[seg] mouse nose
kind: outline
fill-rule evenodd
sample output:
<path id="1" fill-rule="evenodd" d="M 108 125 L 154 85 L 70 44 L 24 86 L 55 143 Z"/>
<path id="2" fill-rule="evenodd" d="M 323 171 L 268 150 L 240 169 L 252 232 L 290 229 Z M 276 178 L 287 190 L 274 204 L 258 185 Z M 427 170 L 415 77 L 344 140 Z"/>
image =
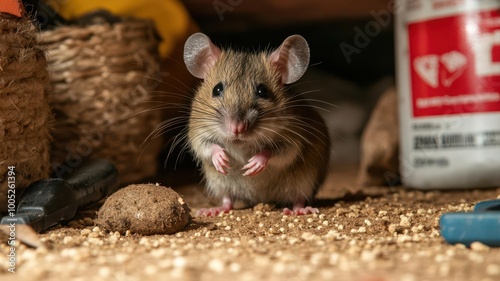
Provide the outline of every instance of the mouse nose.
<path id="1" fill-rule="evenodd" d="M 229 120 L 228 125 L 228 129 L 230 133 L 234 136 L 237 136 L 246 132 L 247 132 L 248 126 L 247 122 L 242 121 L 238 120 Z"/>

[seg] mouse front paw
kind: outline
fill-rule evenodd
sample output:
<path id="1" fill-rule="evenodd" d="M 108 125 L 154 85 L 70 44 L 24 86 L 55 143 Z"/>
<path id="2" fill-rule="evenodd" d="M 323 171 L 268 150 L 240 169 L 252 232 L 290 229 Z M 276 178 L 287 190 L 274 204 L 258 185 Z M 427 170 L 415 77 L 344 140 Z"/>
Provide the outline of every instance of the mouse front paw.
<path id="1" fill-rule="evenodd" d="M 230 169 L 229 163 L 229 159 L 224 150 L 224 149 L 219 146 L 214 144 L 211 148 L 212 162 L 216 170 L 220 173 L 224 175 L 228 175 L 227 174 L 226 168 Z"/>
<path id="2" fill-rule="evenodd" d="M 253 156 L 248 162 L 242 169 L 243 170 L 247 170 L 243 174 L 243 176 L 253 176 L 257 175 L 264 170 L 267 166 L 267 164 L 271 154 L 269 151 L 263 151 Z"/>

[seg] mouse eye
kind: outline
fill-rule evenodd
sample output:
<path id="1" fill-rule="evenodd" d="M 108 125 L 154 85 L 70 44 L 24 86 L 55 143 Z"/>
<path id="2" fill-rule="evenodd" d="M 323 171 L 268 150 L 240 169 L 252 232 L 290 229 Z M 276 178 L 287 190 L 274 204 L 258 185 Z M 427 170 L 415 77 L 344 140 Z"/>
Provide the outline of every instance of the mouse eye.
<path id="1" fill-rule="evenodd" d="M 222 95 L 224 87 L 223 86 L 222 82 L 220 82 L 213 88 L 212 95 L 214 97 L 218 97 Z"/>
<path id="2" fill-rule="evenodd" d="M 264 85 L 263 84 L 259 84 L 257 87 L 256 91 L 256 95 L 261 98 L 268 99 L 270 97 L 268 88 Z"/>

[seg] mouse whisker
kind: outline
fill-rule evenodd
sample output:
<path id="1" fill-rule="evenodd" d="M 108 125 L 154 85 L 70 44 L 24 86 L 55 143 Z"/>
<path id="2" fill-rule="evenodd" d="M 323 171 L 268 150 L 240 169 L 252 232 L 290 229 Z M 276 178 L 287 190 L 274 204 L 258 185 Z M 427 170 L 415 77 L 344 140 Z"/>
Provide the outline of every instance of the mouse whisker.
<path id="1" fill-rule="evenodd" d="M 286 89 L 289 93 L 293 93 L 293 91 L 289 91 L 295 87 L 306 84 L 311 83 L 317 83 L 317 81 L 311 80 L 305 80 L 303 81 L 297 82 L 290 85 L 286 85 Z"/>
<path id="2" fill-rule="evenodd" d="M 142 148 L 139 156 L 137 162 L 138 163 L 143 154 L 156 138 L 170 131 L 178 129 L 183 128 L 180 134 L 185 134 L 187 130 L 186 123 L 187 125 L 188 120 L 187 116 L 181 116 L 165 120 L 156 125 L 152 131 L 143 141 L 140 146 Z"/>
<path id="3" fill-rule="evenodd" d="M 319 89 L 312 89 L 314 90 L 310 90 L 301 92 L 293 92 L 291 96 L 290 97 L 290 98 L 294 99 L 302 96 L 307 94 L 320 92 L 323 90 Z"/>
<path id="4" fill-rule="evenodd" d="M 310 126 L 311 125 L 299 119 L 293 120 L 295 118 L 288 118 L 290 119 L 284 123 L 287 125 L 281 125 L 277 126 L 278 129 L 291 132 L 295 134 L 301 135 L 300 133 L 296 131 L 289 127 L 291 125 L 302 131 L 307 131 L 312 129 L 318 134 L 311 134 L 311 137 L 313 137 L 322 143 L 326 145 L 327 144 L 324 140 L 324 139 L 329 137 L 324 134 L 324 133 L 315 128 Z M 315 149 L 317 149 L 316 146 Z"/>
<path id="5" fill-rule="evenodd" d="M 171 75 L 168 76 L 170 77 L 180 84 L 186 88 L 182 89 L 184 88 L 180 88 L 171 83 L 168 83 L 163 79 L 158 78 L 149 76 L 145 76 L 145 78 L 147 78 L 153 80 L 159 84 L 167 85 L 168 86 L 176 90 L 185 94 L 185 95 L 194 94 L 195 92 L 192 88 L 186 85 L 180 80 Z M 148 90 L 148 92 L 150 91 L 152 90 Z"/>
<path id="6" fill-rule="evenodd" d="M 299 129 L 302 131 L 306 132 L 312 130 L 318 134 L 310 134 L 310 135 L 322 143 L 326 145 L 327 143 L 323 140 L 326 138 L 328 138 L 328 136 L 314 127 L 311 127 L 310 124 L 307 123 L 301 120 L 293 121 L 294 120 L 289 120 L 288 122 L 287 120 L 287 125 L 294 125 Z M 284 127 L 283 127 L 283 128 L 287 129 Z M 323 138 L 321 137 L 322 135 L 323 137 Z M 313 121 L 315 120 L 310 120 Z"/>
<path id="7" fill-rule="evenodd" d="M 150 97 L 170 98 L 173 97 L 180 98 L 183 100 L 189 101 L 192 99 L 192 95 L 191 95 L 184 93 L 173 92 L 160 90 L 149 90 L 148 93 Z"/>
<path id="8" fill-rule="evenodd" d="M 300 100 L 295 101 L 291 101 L 287 104 L 297 104 L 305 107 L 308 106 L 325 111 L 330 112 L 331 112 L 331 109 L 323 108 L 325 107 L 320 107 L 320 105 L 325 105 L 329 107 L 327 108 L 337 108 L 335 109 L 341 108 L 341 107 L 331 103 L 321 100 L 317 99 L 307 98 L 308 99 L 303 99 L 299 101 Z M 306 103 L 303 102 L 308 102 Z"/>
<path id="9" fill-rule="evenodd" d="M 274 129 L 269 128 L 264 126 L 260 127 L 264 130 L 270 131 L 278 136 L 279 136 L 284 140 L 292 145 L 296 146 L 299 151 L 301 151 L 302 150 L 300 144 L 295 141 L 295 140 L 291 138 L 287 138 L 286 136 L 280 133 Z"/>
<path id="10" fill-rule="evenodd" d="M 294 130 L 293 129 L 286 126 L 282 126 L 281 128 L 284 132 L 285 131 L 289 132 L 297 136 L 303 140 L 306 143 L 310 145 L 312 144 L 311 141 L 306 138 L 306 137 L 302 135 L 298 132 Z"/>
<path id="11" fill-rule="evenodd" d="M 196 118 L 207 118 L 211 117 L 213 119 L 217 118 L 221 115 L 217 112 L 212 112 L 208 110 L 199 109 L 197 108 L 193 108 L 192 111 L 193 112 L 192 116 L 195 115 L 203 115 L 200 117 L 193 117 Z M 197 113 L 199 113 L 198 114 L 194 114 Z"/>
<path id="12" fill-rule="evenodd" d="M 192 117 L 191 120 L 196 122 L 192 122 L 193 124 L 197 122 L 200 121 L 210 122 L 215 123 L 219 123 L 219 120 L 214 120 L 216 119 L 214 118 L 218 116 L 201 116 L 199 117 Z"/>
<path id="13" fill-rule="evenodd" d="M 303 117 L 304 121 L 303 119 L 292 116 L 282 116 L 278 117 L 269 117 L 264 120 L 270 120 L 279 119 L 279 121 L 291 122 L 295 122 L 292 124 L 298 125 L 299 128 L 302 128 L 306 130 L 310 130 L 311 128 L 311 122 L 321 125 L 322 123 L 319 121 L 307 117 Z M 318 129 L 314 127 L 312 127 L 313 130 L 319 134 L 323 136 L 327 136 L 323 133 Z"/>
<path id="14" fill-rule="evenodd" d="M 199 140 L 203 142 L 212 140 L 219 139 L 218 134 L 219 136 L 218 129 L 216 128 L 212 128 L 209 126 L 203 126 L 203 130 L 199 130 L 202 131 L 194 135 L 192 135 L 192 139 L 197 141 Z"/>
<path id="15" fill-rule="evenodd" d="M 163 105 L 157 105 L 135 112 L 131 113 L 128 115 L 121 117 L 121 120 L 124 120 L 129 119 L 138 115 L 147 113 L 153 111 L 168 109 L 181 109 L 181 107 L 174 105 L 165 106 Z"/>
<path id="16" fill-rule="evenodd" d="M 277 150 L 279 147 L 275 140 L 274 140 L 267 134 L 265 134 L 259 130 L 256 130 L 257 138 L 261 141 L 256 141 L 256 145 L 258 146 L 262 146 L 260 144 L 267 146 L 268 146 Z"/>
<path id="17" fill-rule="evenodd" d="M 156 129 L 149 135 L 145 141 L 152 141 L 158 137 L 168 132 L 187 127 L 183 124 L 179 122 L 178 125 L 168 124 L 166 124 Z"/>
<path id="18" fill-rule="evenodd" d="M 154 134 L 162 131 L 166 128 L 168 128 L 173 125 L 181 124 L 182 123 L 186 123 L 186 125 L 188 120 L 187 118 L 183 116 L 178 116 L 180 117 L 176 117 L 169 119 L 165 120 L 156 125 L 148 137 L 149 138 Z"/>
<path id="19" fill-rule="evenodd" d="M 187 128 L 183 129 L 179 134 L 175 136 L 171 142 L 171 145 L 167 154 L 165 161 L 165 167 L 166 165 L 168 160 L 173 153 L 176 146 L 177 147 L 179 144 L 184 143 L 184 144 L 181 148 L 180 152 L 177 155 L 174 165 L 175 170 L 186 149 L 188 142 L 186 141 L 187 139 Z"/>
<path id="20" fill-rule="evenodd" d="M 140 114 L 147 112 L 161 110 L 166 110 L 173 111 L 178 110 L 176 111 L 185 110 L 189 110 L 186 108 L 180 107 L 179 105 L 173 104 L 168 104 L 164 105 L 157 105 L 150 107 L 147 109 L 129 116 L 129 118 L 134 116 Z"/>
<path id="21" fill-rule="evenodd" d="M 174 102 L 156 101 L 151 101 L 147 102 L 142 103 L 150 106 L 150 108 L 157 109 L 170 109 L 169 113 L 170 112 L 175 111 L 179 111 L 183 110 L 188 112 L 191 108 L 189 105 L 181 103 Z"/>
<path id="22" fill-rule="evenodd" d="M 189 94 L 195 95 L 196 93 L 196 91 L 191 87 L 185 84 L 182 80 L 175 77 L 175 75 L 169 75 L 169 77 L 170 77 L 177 82 L 183 86 L 187 89 L 187 93 L 186 91 L 183 91 L 178 87 L 170 83 L 165 83 L 164 81 L 164 84 L 172 87 L 187 94 L 191 93 Z"/>

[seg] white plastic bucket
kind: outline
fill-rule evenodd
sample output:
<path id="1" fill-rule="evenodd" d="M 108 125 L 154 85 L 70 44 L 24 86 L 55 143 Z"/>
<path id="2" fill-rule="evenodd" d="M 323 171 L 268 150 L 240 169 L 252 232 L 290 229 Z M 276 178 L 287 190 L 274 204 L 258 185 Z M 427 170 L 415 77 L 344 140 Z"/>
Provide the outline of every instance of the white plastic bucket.
<path id="1" fill-rule="evenodd" d="M 396 45 L 397 79 L 399 99 L 401 145 L 400 167 L 403 184 L 408 187 L 422 189 L 444 189 L 489 187 L 500 186 L 500 0 L 404 0 L 399 2 L 398 12 L 396 16 Z"/>

